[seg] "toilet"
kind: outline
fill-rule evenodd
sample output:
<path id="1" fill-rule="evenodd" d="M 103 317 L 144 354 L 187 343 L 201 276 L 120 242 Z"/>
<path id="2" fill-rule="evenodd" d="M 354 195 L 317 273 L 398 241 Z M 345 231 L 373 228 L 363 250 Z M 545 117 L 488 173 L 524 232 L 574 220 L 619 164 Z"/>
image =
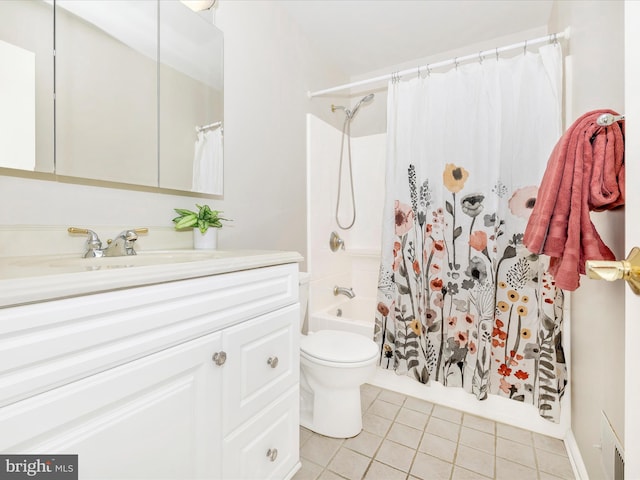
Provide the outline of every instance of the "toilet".
<path id="1" fill-rule="evenodd" d="M 378 355 L 378 347 L 374 341 L 364 336 L 349 332 L 332 330 L 322 330 L 301 336 L 300 347 L 300 374 L 301 403 L 300 422 L 302 426 L 322 435 L 338 438 L 348 438 L 358 435 L 362 429 L 362 416 L 360 396 L 360 386 L 369 380 L 375 373 Z M 299 278 L 301 312 L 300 319 L 302 332 L 306 316 L 309 286 L 309 274 L 301 272 Z"/>

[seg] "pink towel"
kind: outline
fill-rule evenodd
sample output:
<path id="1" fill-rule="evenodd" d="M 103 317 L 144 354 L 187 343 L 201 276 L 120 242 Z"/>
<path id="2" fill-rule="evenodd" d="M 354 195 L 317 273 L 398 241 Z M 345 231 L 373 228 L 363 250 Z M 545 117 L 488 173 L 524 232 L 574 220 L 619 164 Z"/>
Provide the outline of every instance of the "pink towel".
<path id="1" fill-rule="evenodd" d="M 557 287 L 568 290 L 575 290 L 579 285 L 580 274 L 585 274 L 585 260 L 614 260 L 615 256 L 602 240 L 591 221 L 589 212 L 607 210 L 624 204 L 625 181 L 624 174 L 624 121 L 617 122 L 607 128 L 596 124 L 597 118 L 604 113 L 618 114 L 610 110 L 596 110 L 582 115 L 562 136 L 550 156 L 534 207 L 524 234 L 523 244 L 532 252 L 552 256 L 550 272 L 554 275 Z"/>

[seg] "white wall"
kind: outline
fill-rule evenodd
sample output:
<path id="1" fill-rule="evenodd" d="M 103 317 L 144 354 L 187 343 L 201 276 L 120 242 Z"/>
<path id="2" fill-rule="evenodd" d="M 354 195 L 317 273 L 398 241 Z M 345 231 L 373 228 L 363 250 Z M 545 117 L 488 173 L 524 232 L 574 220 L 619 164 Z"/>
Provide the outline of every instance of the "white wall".
<path id="1" fill-rule="evenodd" d="M 620 439 L 624 437 L 624 282 L 601 282 L 583 278 L 579 289 L 572 295 L 571 310 L 572 323 L 571 340 L 572 398 L 572 428 L 590 477 L 595 479 L 604 478 L 600 463 L 600 451 L 594 447 L 600 444 L 600 422 L 601 410 L 606 413 Z M 587 111 L 599 108 L 611 108 L 620 112 L 624 111 L 624 6 L 622 1 L 558 1 L 552 14 L 552 29 L 561 30 L 570 25 L 571 33 L 568 52 L 572 69 L 569 81 L 570 102 L 567 118 L 570 123 Z M 624 211 L 592 213 L 593 221 L 606 244 L 616 253 L 617 258 L 625 258 L 624 243 Z"/>
<path id="2" fill-rule="evenodd" d="M 313 110 L 330 121 L 331 98 L 308 100 L 306 91 L 349 81 L 345 76 L 315 54 L 308 42 L 274 1 L 238 1 L 220 2 L 216 9 L 216 23 L 225 33 L 225 193 L 223 198 L 207 198 L 208 203 L 223 211 L 235 221 L 220 232 L 219 248 L 257 248 L 294 250 L 306 255 L 305 176 L 305 113 Z M 203 197 L 130 189 L 118 189 L 95 186 L 88 182 L 67 183 L 14 176 L 5 171 L 0 180 L 0 225 L 106 225 L 114 227 L 103 235 L 114 234 L 122 227 L 158 226 L 171 227 L 174 207 L 191 207 Z"/>

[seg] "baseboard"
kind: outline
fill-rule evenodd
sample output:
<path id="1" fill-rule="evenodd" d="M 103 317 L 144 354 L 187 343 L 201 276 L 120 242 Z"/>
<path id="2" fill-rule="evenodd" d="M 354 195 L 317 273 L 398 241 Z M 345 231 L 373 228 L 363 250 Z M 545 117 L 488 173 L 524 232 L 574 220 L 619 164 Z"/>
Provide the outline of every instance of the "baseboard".
<path id="1" fill-rule="evenodd" d="M 573 432 L 569 430 L 564 438 L 564 442 L 567 453 L 572 466 L 575 477 L 578 480 L 590 480 L 583 459 Z"/>

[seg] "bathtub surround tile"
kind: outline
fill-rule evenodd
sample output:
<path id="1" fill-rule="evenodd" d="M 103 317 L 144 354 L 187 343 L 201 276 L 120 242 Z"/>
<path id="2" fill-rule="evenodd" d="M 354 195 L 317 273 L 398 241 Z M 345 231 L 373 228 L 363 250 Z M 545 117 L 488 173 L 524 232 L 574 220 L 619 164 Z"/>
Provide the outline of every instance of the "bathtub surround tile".
<path id="1" fill-rule="evenodd" d="M 490 479 L 545 480 L 574 479 L 573 472 L 563 442 L 556 439 L 453 410 L 445 406 L 437 406 L 423 400 L 371 386 L 366 384 L 360 391 L 372 403 L 363 416 L 363 431 L 355 437 L 344 440 L 325 437 L 300 427 L 300 450 L 302 467 L 292 479 L 299 480 L 482 480 Z"/>

